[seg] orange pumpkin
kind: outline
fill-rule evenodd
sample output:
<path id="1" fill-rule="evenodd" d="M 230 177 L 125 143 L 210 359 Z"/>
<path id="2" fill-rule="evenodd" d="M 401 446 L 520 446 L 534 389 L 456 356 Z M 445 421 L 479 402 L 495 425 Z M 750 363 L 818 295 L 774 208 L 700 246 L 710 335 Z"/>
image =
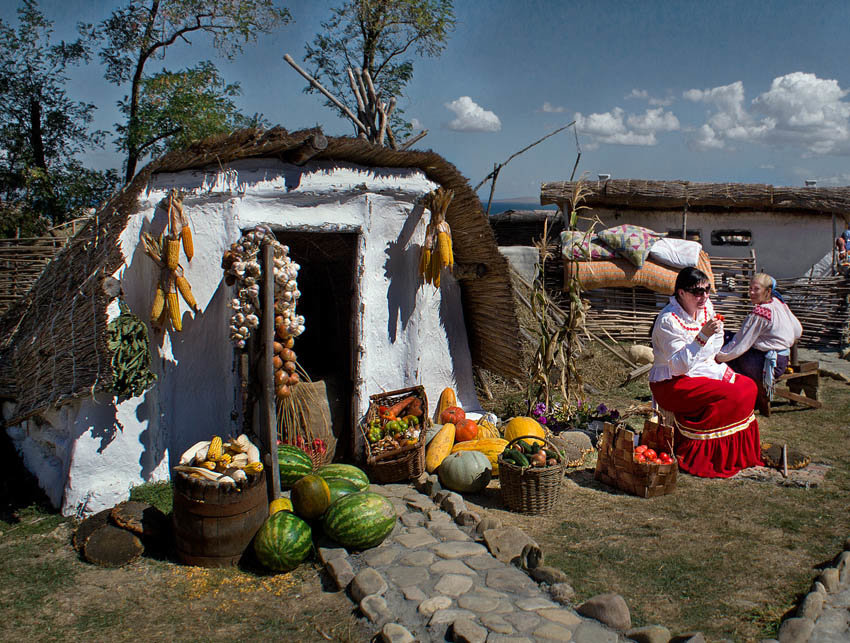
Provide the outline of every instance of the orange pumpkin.
<path id="1" fill-rule="evenodd" d="M 462 408 L 456 406 L 452 406 L 445 409 L 441 414 L 440 419 L 441 423 L 445 424 L 449 423 L 457 425 L 460 421 L 465 419 L 465 413 Z"/>
<path id="2" fill-rule="evenodd" d="M 455 442 L 461 442 L 476 439 L 478 431 L 478 424 L 474 421 L 470 419 L 461 419 L 456 425 Z"/>

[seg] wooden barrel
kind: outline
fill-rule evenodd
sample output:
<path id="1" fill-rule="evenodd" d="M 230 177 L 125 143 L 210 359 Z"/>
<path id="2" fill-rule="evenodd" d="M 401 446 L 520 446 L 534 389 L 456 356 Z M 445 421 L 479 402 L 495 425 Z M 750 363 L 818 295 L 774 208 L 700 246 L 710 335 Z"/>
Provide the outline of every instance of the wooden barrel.
<path id="1" fill-rule="evenodd" d="M 211 481 L 192 478 L 182 472 L 173 472 L 173 522 L 176 548 L 178 557 L 184 564 L 208 567 L 229 567 L 237 564 L 256 533 L 268 516 L 268 505 L 265 472 L 250 476 L 249 481 L 239 488 L 219 485 Z"/>

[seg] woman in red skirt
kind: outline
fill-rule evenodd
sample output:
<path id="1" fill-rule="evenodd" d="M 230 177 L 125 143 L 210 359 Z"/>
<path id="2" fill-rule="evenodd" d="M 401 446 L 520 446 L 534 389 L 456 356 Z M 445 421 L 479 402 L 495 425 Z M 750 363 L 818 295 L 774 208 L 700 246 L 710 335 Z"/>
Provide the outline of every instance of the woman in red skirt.
<path id="1" fill-rule="evenodd" d="M 755 382 L 747 377 L 733 372 L 727 365 L 716 362 L 715 356 L 723 346 L 723 323 L 715 315 L 709 296 L 710 283 L 706 274 L 695 268 L 684 268 L 678 275 L 673 296 L 654 322 L 652 341 L 655 360 L 649 375 L 651 391 L 658 405 L 675 415 L 675 451 L 681 470 L 702 477 L 731 477 L 743 468 L 762 465 L 758 424 L 753 413 L 757 390 Z"/>

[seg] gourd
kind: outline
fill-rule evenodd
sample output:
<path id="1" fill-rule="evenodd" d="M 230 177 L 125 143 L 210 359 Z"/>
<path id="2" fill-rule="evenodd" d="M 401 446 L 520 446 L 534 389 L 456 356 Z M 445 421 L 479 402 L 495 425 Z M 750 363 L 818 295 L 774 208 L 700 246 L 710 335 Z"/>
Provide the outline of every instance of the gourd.
<path id="1" fill-rule="evenodd" d="M 508 445 L 508 441 L 500 438 L 487 438 L 456 443 L 452 448 L 451 452 L 454 453 L 464 451 L 477 451 L 482 453 L 489 459 L 492 469 L 492 474 L 494 477 L 498 476 L 498 457 Z"/>
<path id="2" fill-rule="evenodd" d="M 275 513 L 279 511 L 287 511 L 292 512 L 293 508 L 291 500 L 285 497 L 281 497 L 274 500 L 270 503 L 269 508 L 269 515 L 273 515 Z"/>
<path id="3" fill-rule="evenodd" d="M 319 475 L 311 474 L 303 477 L 292 486 L 291 499 L 295 513 L 306 520 L 311 520 L 321 517 L 330 505 L 330 489 L 327 482 Z"/>
<path id="4" fill-rule="evenodd" d="M 317 468 L 316 473 L 327 481 L 334 479 L 344 479 L 353 483 L 360 491 L 368 488 L 370 483 L 368 476 L 363 470 L 353 465 L 341 463 L 330 463 Z"/>
<path id="5" fill-rule="evenodd" d="M 313 467 L 312 461 L 307 453 L 300 448 L 290 445 L 283 444 L 278 446 L 277 452 L 281 486 L 282 489 L 289 489 L 299 480 L 306 475 L 312 473 Z"/>
<path id="6" fill-rule="evenodd" d="M 500 438 L 501 436 L 495 425 L 488 420 L 481 418 L 477 424 L 477 433 L 476 435 L 477 439 Z"/>
<path id="7" fill-rule="evenodd" d="M 431 441 L 426 451 L 425 466 L 427 472 L 431 473 L 435 472 L 442 462 L 449 454 L 454 443 L 456 428 L 454 424 L 450 423 L 446 423 L 438 433 Z"/>
<path id="8" fill-rule="evenodd" d="M 509 441 L 522 436 L 535 436 L 541 438 L 541 440 L 528 439 L 528 442 L 542 445 L 545 434 L 543 427 L 537 421 L 530 417 L 524 417 L 520 416 L 511 419 L 504 428 L 504 438 Z"/>
<path id="9" fill-rule="evenodd" d="M 434 415 L 434 423 L 442 423 L 441 416 L 443 411 L 449 407 L 459 406 L 457 400 L 456 395 L 453 389 L 448 387 L 443 390 L 440 396 Z"/>
<path id="10" fill-rule="evenodd" d="M 492 476 L 492 467 L 487 456 L 479 451 L 460 451 L 447 456 L 438 469 L 439 478 L 442 485 L 447 488 L 459 492 L 478 493 L 486 487 Z"/>
<path id="11" fill-rule="evenodd" d="M 287 511 L 278 511 L 270 516 L 260 528 L 254 538 L 253 546 L 259 562 L 271 570 L 283 572 L 292 570 L 300 564 L 309 554 L 313 546 L 310 526 L 303 520 L 297 516 Z"/>
<path id="12" fill-rule="evenodd" d="M 373 492 L 362 491 L 341 497 L 331 505 L 325 514 L 322 524 L 326 535 L 344 547 L 358 549 L 367 549 L 378 545 L 389 535 L 396 523 L 396 510 L 392 503 L 385 497 Z"/>

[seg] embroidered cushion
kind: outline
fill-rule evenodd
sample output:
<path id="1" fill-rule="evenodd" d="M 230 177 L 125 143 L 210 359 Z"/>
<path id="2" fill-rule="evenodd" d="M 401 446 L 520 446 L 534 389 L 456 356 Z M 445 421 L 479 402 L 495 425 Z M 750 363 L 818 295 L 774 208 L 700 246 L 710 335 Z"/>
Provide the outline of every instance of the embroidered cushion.
<path id="1" fill-rule="evenodd" d="M 630 224 L 624 224 L 598 232 L 599 239 L 619 255 L 638 267 L 642 266 L 648 255 L 651 247 L 662 235 L 650 229 Z"/>
<path id="2" fill-rule="evenodd" d="M 579 261 L 583 261 L 614 258 L 617 255 L 603 244 L 599 243 L 597 238 L 586 232 L 574 231 L 564 231 L 561 233 L 562 255 L 564 259 L 574 259 Z"/>

